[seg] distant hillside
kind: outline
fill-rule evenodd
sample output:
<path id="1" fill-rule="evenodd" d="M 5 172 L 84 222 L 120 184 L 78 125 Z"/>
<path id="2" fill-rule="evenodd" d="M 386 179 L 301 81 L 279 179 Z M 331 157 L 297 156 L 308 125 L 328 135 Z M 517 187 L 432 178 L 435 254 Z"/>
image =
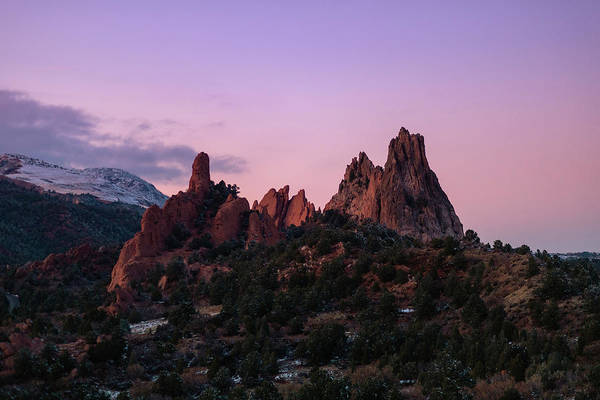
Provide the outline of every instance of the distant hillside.
<path id="1" fill-rule="evenodd" d="M 7 179 L 0 179 L 0 264 L 18 264 L 33 260 L 41 259 L 52 253 L 63 252 L 70 248 L 85 243 L 99 245 L 118 244 L 132 237 L 138 229 L 144 209 L 138 206 L 120 203 L 105 203 L 90 195 L 65 195 L 43 192 L 24 185 L 19 185 Z"/>
<path id="2" fill-rule="evenodd" d="M 160 206 L 166 201 L 167 197 L 148 182 L 124 170 L 113 168 L 93 168 L 81 169 L 67 168 L 23 155 L 9 154 L 2 154 L 0 158 L 0 174 L 9 178 L 30 183 L 49 191 L 65 194 L 90 194 L 104 200 L 112 202 L 121 202 L 146 207 L 156 204 Z"/>
<path id="3" fill-rule="evenodd" d="M 600 253 L 594 252 L 584 251 L 586 252 L 580 252 L 558 253 L 553 253 L 553 255 L 555 255 L 562 259 L 575 259 L 582 258 L 592 260 L 596 260 L 600 261 Z"/>

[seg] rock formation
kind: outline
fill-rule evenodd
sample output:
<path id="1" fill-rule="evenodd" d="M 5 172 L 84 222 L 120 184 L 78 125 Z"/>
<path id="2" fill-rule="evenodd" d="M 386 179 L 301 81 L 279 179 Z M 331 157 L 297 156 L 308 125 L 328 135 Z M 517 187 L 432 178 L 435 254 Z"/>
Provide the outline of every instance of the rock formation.
<path id="1" fill-rule="evenodd" d="M 291 198 L 287 206 L 284 222 L 285 227 L 288 227 L 292 225 L 299 226 L 308 221 L 311 216 L 315 214 L 315 208 L 313 203 L 307 201 L 304 189 L 303 189 Z"/>
<path id="2" fill-rule="evenodd" d="M 277 228 L 281 229 L 294 225 L 299 226 L 308 221 L 315 213 L 315 208 L 313 203 L 307 201 L 303 188 L 289 200 L 289 186 L 287 185 L 277 191 L 272 188 L 266 193 L 260 203 L 254 203 L 253 208 L 261 213 L 269 215 L 273 220 Z"/>
<path id="3" fill-rule="evenodd" d="M 242 219 L 250 210 L 248 201 L 244 198 L 235 198 L 231 195 L 229 195 L 225 202 L 221 206 L 217 212 L 211 225 L 211 235 L 215 244 L 220 244 L 226 241 L 236 239 L 239 234 L 242 230 Z"/>
<path id="4" fill-rule="evenodd" d="M 108 288 L 110 292 L 118 286 L 123 287 L 128 286 L 130 282 L 142 279 L 148 271 L 148 265 L 152 264 L 145 258 L 156 256 L 166 248 L 166 239 L 177 223 L 191 230 L 194 226 L 194 222 L 198 216 L 198 211 L 210 187 L 209 159 L 207 154 L 201 152 L 194 161 L 188 191 L 179 193 L 168 199 L 162 209 L 155 205 L 148 208 L 142 217 L 141 230 L 131 239 L 124 244 L 117 263 L 113 269 L 111 282 Z"/>
<path id="5" fill-rule="evenodd" d="M 152 206 L 147 209 L 142 218 L 141 229 L 133 238 L 126 242 L 112 271 L 112 278 L 107 290 L 116 292 L 118 303 L 127 303 L 133 301 L 132 295 L 129 290 L 132 282 L 144 280 L 155 265 L 158 257 L 167 252 L 167 239 L 177 226 L 189 231 L 192 237 L 209 233 L 215 246 L 230 240 L 246 238 L 248 242 L 262 242 L 272 245 L 283 237 L 277 227 L 274 219 L 268 214 L 267 208 L 277 215 L 283 225 L 285 214 L 282 207 L 288 207 L 287 191 L 281 194 L 283 202 L 278 203 L 275 195 L 275 202 L 264 207 L 264 212 L 256 210 L 251 211 L 247 200 L 229 195 L 223 203 L 219 205 L 212 219 L 206 212 L 207 204 L 213 204 L 214 199 L 213 186 L 210 179 L 209 156 L 201 152 L 194 160 L 188 190 L 177 194 L 168 199 L 163 208 Z M 303 205 L 314 212 L 314 208 L 306 201 L 302 192 L 302 198 L 296 202 L 293 221 L 298 222 L 311 212 L 301 209 Z M 198 220 L 204 221 L 199 227 Z"/>
<path id="6" fill-rule="evenodd" d="M 369 219 L 395 230 L 402 235 L 407 235 L 423 240 L 447 236 L 462 237 L 463 227 L 450 202 L 441 187 L 435 174 L 430 168 L 426 158 L 424 140 L 423 136 L 411 134 L 403 127 L 397 137 L 391 140 L 388 150 L 388 156 L 384 168 L 374 166 L 365 153 L 361 152 L 347 167 L 338 191 L 327 204 L 324 210 L 334 210 L 354 216 L 361 220 Z"/>
<path id="7" fill-rule="evenodd" d="M 248 223 L 248 242 L 263 242 L 269 245 L 274 244 L 283 238 L 281 231 L 276 226 L 274 221 L 268 213 L 261 213 L 255 210 L 250 211 Z"/>

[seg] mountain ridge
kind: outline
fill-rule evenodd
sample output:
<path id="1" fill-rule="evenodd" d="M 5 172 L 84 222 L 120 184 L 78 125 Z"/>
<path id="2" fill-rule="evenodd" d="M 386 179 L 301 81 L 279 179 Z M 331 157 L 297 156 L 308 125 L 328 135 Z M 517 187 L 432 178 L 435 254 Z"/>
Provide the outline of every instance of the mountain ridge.
<path id="1" fill-rule="evenodd" d="M 89 194 L 107 202 L 119 202 L 147 207 L 154 204 L 161 205 L 166 201 L 167 196 L 160 192 L 154 185 L 131 173 L 122 169 L 105 167 L 80 169 L 65 167 L 36 158 L 21 154 L 4 153 L 0 157 L 0 174 L 10 179 L 26 182 L 39 187 L 46 191 L 53 191 L 63 194 Z"/>

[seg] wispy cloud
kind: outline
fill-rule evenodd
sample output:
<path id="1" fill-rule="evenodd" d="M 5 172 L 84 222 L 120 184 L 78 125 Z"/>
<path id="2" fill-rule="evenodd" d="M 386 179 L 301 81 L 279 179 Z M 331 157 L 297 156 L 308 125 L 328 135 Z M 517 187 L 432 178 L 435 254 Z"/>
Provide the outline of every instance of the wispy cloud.
<path id="1" fill-rule="evenodd" d="M 22 153 L 65 165 L 88 167 L 102 166 L 122 168 L 152 181 L 174 181 L 187 178 L 190 166 L 197 151 L 187 145 L 169 145 L 143 133 L 152 131 L 155 125 L 164 126 L 167 121 L 138 121 L 126 137 L 100 132 L 101 121 L 96 117 L 84 111 L 72 107 L 43 104 L 21 92 L 0 90 L 0 152 Z M 214 172 L 239 173 L 247 169 L 247 160 L 236 156 L 222 155 L 212 157 L 211 168 Z M 170 120 L 170 125 L 176 122 Z"/>

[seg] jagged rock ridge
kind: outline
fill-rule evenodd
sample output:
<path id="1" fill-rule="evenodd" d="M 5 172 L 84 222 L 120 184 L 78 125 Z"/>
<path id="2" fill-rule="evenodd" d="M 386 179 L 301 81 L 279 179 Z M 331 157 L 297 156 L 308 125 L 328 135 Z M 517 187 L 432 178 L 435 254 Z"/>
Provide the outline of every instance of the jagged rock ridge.
<path id="1" fill-rule="evenodd" d="M 304 189 L 299 190 L 299 192 L 290 199 L 289 196 L 289 185 L 287 185 L 277 191 L 272 188 L 265 194 L 260 202 L 255 202 L 253 206 L 253 210 L 257 210 L 264 214 L 268 214 L 274 221 L 277 228 L 286 228 L 293 225 L 299 226 L 309 220 L 315 213 L 315 205 L 307 200 Z"/>
<path id="2" fill-rule="evenodd" d="M 411 134 L 405 128 L 401 128 L 397 137 L 391 140 L 388 149 L 388 156 L 384 168 L 374 166 L 365 153 L 361 152 L 347 167 L 338 191 L 327 204 L 324 210 L 334 210 L 354 216 L 362 220 L 369 219 L 395 230 L 401 234 L 410 236 L 423 240 L 447 236 L 462 237 L 463 227 L 450 202 L 442 189 L 434 172 L 430 169 L 425 152 L 424 138 L 419 134 Z"/>
<path id="3" fill-rule="evenodd" d="M 52 191 L 63 194 L 90 194 L 102 200 L 113 202 L 120 202 L 147 207 L 154 204 L 162 206 L 168 197 L 160 192 L 150 183 L 126 171 L 115 168 L 89 168 L 83 169 L 67 168 L 23 155 L 15 154 L 2 154 L 0 158 L 0 174 L 14 180 L 26 182 L 42 188 L 47 191 Z"/>
<path id="4" fill-rule="evenodd" d="M 210 179 L 209 158 L 207 154 L 201 152 L 194 161 L 188 190 L 177 194 L 168 199 L 162 208 L 155 205 L 148 208 L 142 218 L 140 231 L 123 246 L 117 262 L 114 267 L 108 290 L 117 292 L 117 305 L 131 301 L 131 284 L 136 281 L 142 281 L 155 266 L 158 259 L 165 254 L 172 255 L 186 252 L 183 250 L 171 254 L 167 244 L 168 238 L 176 230 L 186 230 L 190 235 L 185 241 L 208 236 L 215 246 L 228 241 L 245 239 L 247 244 L 254 242 L 273 244 L 282 239 L 283 235 L 281 228 L 304 223 L 315 213 L 314 205 L 306 200 L 304 189 L 288 200 L 288 186 L 278 192 L 270 190 L 259 205 L 256 201 L 251 211 L 247 200 L 230 193 L 220 204 L 214 204 L 215 186 Z M 216 207 L 214 215 L 207 211 L 207 203 Z"/>

